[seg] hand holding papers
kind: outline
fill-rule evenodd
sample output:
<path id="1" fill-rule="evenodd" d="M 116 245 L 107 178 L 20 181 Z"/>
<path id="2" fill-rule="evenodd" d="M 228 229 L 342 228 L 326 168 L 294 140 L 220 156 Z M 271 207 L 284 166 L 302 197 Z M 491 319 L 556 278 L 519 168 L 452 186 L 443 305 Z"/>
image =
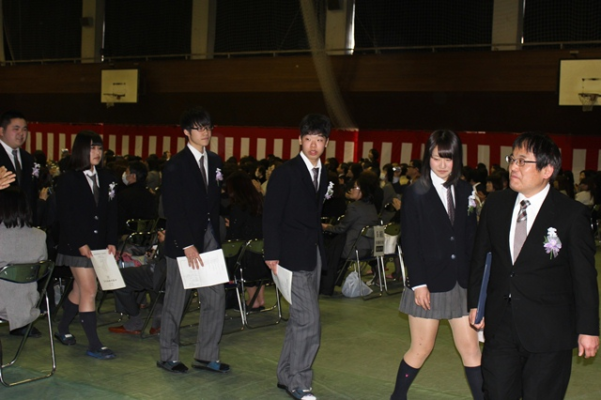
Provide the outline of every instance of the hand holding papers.
<path id="1" fill-rule="evenodd" d="M 102 250 L 97 250 L 91 251 L 92 255 L 91 260 L 99 282 L 104 291 L 119 289 L 126 286 L 124 282 L 118 266 L 114 257 L 107 249 Z"/>
<path id="2" fill-rule="evenodd" d="M 202 260 L 204 265 L 197 269 L 190 267 L 186 257 L 178 257 L 177 260 L 184 289 L 191 289 L 201 287 L 206 287 L 224 283 L 229 281 L 225 260 L 222 249 L 216 250 L 200 254 Z"/>
<path id="3" fill-rule="evenodd" d="M 285 268 L 278 264 L 277 269 L 277 275 L 272 271 L 272 276 L 276 286 L 279 290 L 285 299 L 289 304 L 292 304 L 291 293 L 291 288 L 293 272 Z"/>

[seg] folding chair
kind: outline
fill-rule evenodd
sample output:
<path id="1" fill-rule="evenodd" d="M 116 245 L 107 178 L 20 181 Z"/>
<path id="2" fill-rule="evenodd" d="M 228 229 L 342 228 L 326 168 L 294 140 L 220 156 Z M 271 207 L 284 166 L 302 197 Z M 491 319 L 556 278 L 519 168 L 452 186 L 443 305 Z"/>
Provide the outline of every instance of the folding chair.
<path id="1" fill-rule="evenodd" d="M 400 223 L 392 222 L 385 225 L 384 232 L 386 236 L 385 240 L 384 255 L 381 256 L 381 260 L 382 272 L 381 271 L 382 278 L 381 282 L 383 283 L 385 292 L 389 295 L 398 294 L 403 291 L 405 277 L 404 262 L 403 264 L 402 254 L 399 242 L 400 230 Z M 398 264 L 403 278 L 400 290 L 394 291 L 389 291 L 388 286 L 388 281 L 385 274 L 386 267 L 385 258 L 392 258 L 396 259 L 398 256 Z"/>
<path id="2" fill-rule="evenodd" d="M 153 257 L 158 243 L 157 232 L 156 231 L 147 231 L 133 232 L 127 235 L 120 248 L 119 253 L 119 260 L 118 262 L 121 268 L 128 267 L 123 256 L 125 252 L 126 252 L 132 255 L 132 259 L 136 260 L 143 264 L 147 263 L 148 259 Z M 99 291 L 98 299 L 96 308 L 98 315 L 101 315 L 111 313 L 118 313 L 119 317 L 116 321 L 104 322 L 98 325 L 99 327 L 120 322 L 122 321 L 124 314 L 117 309 L 117 303 L 114 311 L 102 312 L 101 308 L 108 295 L 109 291 Z"/>
<path id="3" fill-rule="evenodd" d="M 243 321 L 243 325 L 249 328 L 255 328 L 279 324 L 283 319 L 281 308 L 281 301 L 279 292 L 274 283 L 270 272 L 263 277 L 256 279 L 249 279 L 245 278 L 245 273 L 247 267 L 244 262 L 244 258 L 246 254 L 254 254 L 263 257 L 263 248 L 264 244 L 263 239 L 253 239 L 248 241 L 240 253 L 236 264 L 237 268 L 237 273 L 235 273 L 235 281 L 237 285 L 237 294 L 241 312 L 241 316 Z M 255 312 L 250 312 L 247 308 L 247 304 L 245 299 L 246 287 L 249 284 L 255 284 L 258 288 L 254 296 L 250 299 L 250 303 L 253 304 L 260 291 L 262 286 L 271 286 L 275 289 L 276 303 L 272 306 L 256 313 L 261 314 L 270 311 L 277 310 L 277 318 L 268 322 L 264 322 L 257 325 L 251 325 L 248 318 Z"/>
<path id="4" fill-rule="evenodd" d="M 383 260 L 381 256 L 383 255 L 383 249 L 377 249 L 374 244 L 376 239 L 375 226 L 365 226 L 357 236 L 353 243 L 350 256 L 346 260 L 337 280 L 340 281 L 343 275 L 348 269 L 351 264 L 355 264 L 355 269 L 361 280 L 361 264 L 376 261 L 376 271 L 374 274 L 374 280 L 378 278 L 380 291 L 361 297 L 365 300 L 370 300 L 382 296 L 385 286 L 385 282 L 383 282 L 384 273 Z M 371 244 L 370 253 L 365 256 L 360 256 L 357 246 L 359 242 L 363 237 L 369 240 Z"/>
<path id="5" fill-rule="evenodd" d="M 40 298 L 36 306 L 39 308 L 43 299 L 45 299 L 46 307 L 46 316 L 50 345 L 52 365 L 50 372 L 45 375 L 26 379 L 19 381 L 10 383 L 5 378 L 5 370 L 15 364 L 26 342 L 35 321 L 31 322 L 28 326 L 14 357 L 9 363 L 4 364 L 2 344 L 0 340 L 0 382 L 5 386 L 13 386 L 38 380 L 50 377 L 56 372 L 56 361 L 54 345 L 51 315 L 47 293 L 47 288 L 51 278 L 54 265 L 53 261 L 41 261 L 33 263 L 10 264 L 0 269 L 0 279 L 19 284 L 29 283 L 44 280 L 41 288 Z M 0 321 L 3 323 L 7 321 Z"/>
<path id="6" fill-rule="evenodd" d="M 240 310 L 241 328 L 238 330 L 243 330 L 244 328 L 245 319 L 243 313 L 243 308 L 240 297 L 237 290 L 237 285 L 235 277 L 235 272 L 239 267 L 240 258 L 239 256 L 248 242 L 245 240 L 229 240 L 221 246 L 228 266 L 228 274 L 230 278 L 230 282 L 226 283 L 225 286 L 226 293 L 229 291 L 235 290 L 237 303 L 238 303 L 238 310 Z"/>

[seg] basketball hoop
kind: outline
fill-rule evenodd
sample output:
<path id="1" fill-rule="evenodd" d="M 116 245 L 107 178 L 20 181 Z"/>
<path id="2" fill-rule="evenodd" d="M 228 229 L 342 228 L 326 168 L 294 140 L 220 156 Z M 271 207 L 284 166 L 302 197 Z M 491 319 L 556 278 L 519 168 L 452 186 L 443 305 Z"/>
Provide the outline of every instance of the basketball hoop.
<path id="1" fill-rule="evenodd" d="M 592 111 L 593 107 L 593 106 L 597 104 L 597 100 L 600 95 L 601 94 L 595 93 L 578 93 L 579 98 L 582 104 L 582 108 L 583 112 L 587 112 Z"/>

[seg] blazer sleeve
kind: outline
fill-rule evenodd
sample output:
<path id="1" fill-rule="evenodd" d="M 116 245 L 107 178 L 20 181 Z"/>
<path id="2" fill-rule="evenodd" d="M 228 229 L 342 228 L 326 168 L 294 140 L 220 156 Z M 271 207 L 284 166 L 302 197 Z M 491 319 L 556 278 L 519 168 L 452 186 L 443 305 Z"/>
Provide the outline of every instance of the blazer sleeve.
<path id="1" fill-rule="evenodd" d="M 162 197 L 165 216 L 168 221 L 167 240 L 177 243 L 177 247 L 182 249 L 194 245 L 193 240 L 194 235 L 191 229 L 189 217 L 187 217 L 185 208 L 180 198 L 186 195 L 186 188 L 195 183 L 185 181 L 186 175 L 184 171 L 183 159 L 178 152 L 177 158 L 167 163 L 163 172 L 163 176 Z"/>
<path id="2" fill-rule="evenodd" d="M 486 254 L 491 251 L 491 243 L 488 228 L 489 230 L 489 217 L 487 203 L 486 203 L 482 210 L 475 236 L 475 240 L 470 263 L 470 272 L 468 290 L 468 309 L 473 309 L 478 307 L 478 302 L 480 294 L 482 278 L 483 278 L 484 268 L 486 258 Z"/>
<path id="3" fill-rule="evenodd" d="M 573 290 L 575 298 L 576 314 L 576 328 L 578 334 L 584 334 L 588 335 L 599 336 L 599 296 L 597 280 L 597 274 L 594 257 L 596 250 L 593 238 L 590 229 L 590 214 L 587 208 L 578 204 L 579 212 L 574 216 L 570 237 L 568 250 L 570 267 L 572 274 Z"/>
<path id="4" fill-rule="evenodd" d="M 290 191 L 290 187 L 292 179 L 287 174 L 287 167 L 282 166 L 274 171 L 269 179 L 267 193 L 265 197 L 263 217 L 264 251 L 264 256 L 266 261 L 281 260 L 281 236 L 280 223 L 284 220 L 286 207 Z"/>
<path id="5" fill-rule="evenodd" d="M 427 273 L 423 267 L 420 242 L 420 233 L 423 222 L 421 215 L 420 197 L 415 191 L 417 183 L 412 187 L 406 191 L 401 209 L 401 242 L 404 256 L 404 260 L 407 267 L 410 282 L 412 286 L 424 285 L 427 284 Z"/>

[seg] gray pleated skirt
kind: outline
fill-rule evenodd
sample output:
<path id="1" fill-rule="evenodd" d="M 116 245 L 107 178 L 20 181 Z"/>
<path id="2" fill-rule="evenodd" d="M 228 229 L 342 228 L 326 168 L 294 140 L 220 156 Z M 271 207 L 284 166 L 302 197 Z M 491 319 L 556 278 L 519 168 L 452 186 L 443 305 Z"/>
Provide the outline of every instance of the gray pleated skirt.
<path id="1" fill-rule="evenodd" d="M 399 309 L 403 313 L 419 318 L 434 319 L 438 320 L 460 318 L 469 315 L 467 308 L 467 289 L 462 288 L 457 282 L 455 286 L 452 290 L 446 292 L 434 293 L 430 293 L 430 300 L 431 310 L 426 310 L 416 305 L 413 290 L 407 288 L 403 291 Z"/>
<path id="2" fill-rule="evenodd" d="M 56 265 L 61 266 L 77 267 L 88 268 L 93 268 L 93 265 L 91 259 L 81 256 L 75 256 L 58 253 L 56 259 Z"/>

